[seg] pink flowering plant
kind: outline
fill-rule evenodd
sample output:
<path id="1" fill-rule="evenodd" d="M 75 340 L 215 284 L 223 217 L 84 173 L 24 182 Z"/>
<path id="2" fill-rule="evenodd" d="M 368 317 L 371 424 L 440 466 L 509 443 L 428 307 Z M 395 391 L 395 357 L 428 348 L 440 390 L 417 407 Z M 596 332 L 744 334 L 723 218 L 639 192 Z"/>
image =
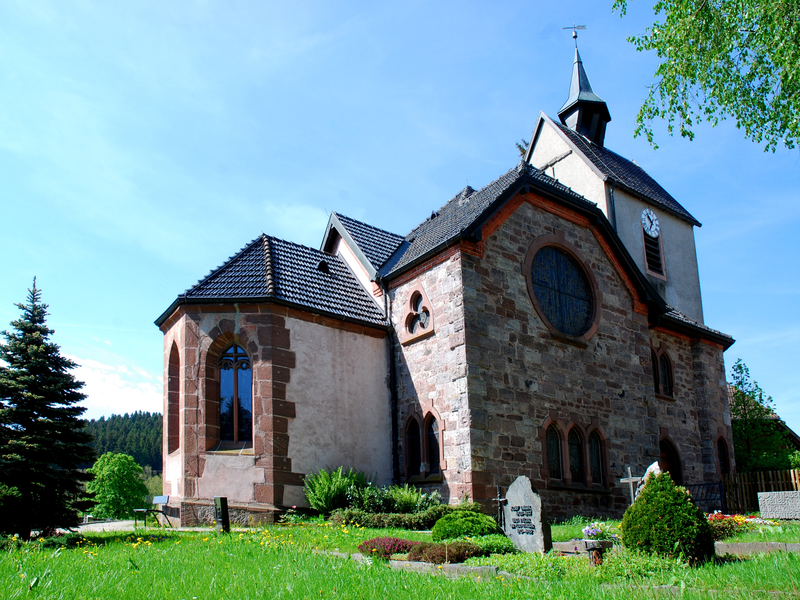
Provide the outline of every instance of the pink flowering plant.
<path id="1" fill-rule="evenodd" d="M 583 533 L 584 539 L 595 540 L 604 540 L 619 541 L 619 535 L 612 533 L 610 527 L 602 522 L 593 522 L 582 529 Z"/>
<path id="2" fill-rule="evenodd" d="M 391 537 L 380 537 L 364 541 L 358 547 L 359 551 L 364 555 L 376 558 L 388 560 L 394 554 L 402 554 L 407 553 L 420 542 Z"/>

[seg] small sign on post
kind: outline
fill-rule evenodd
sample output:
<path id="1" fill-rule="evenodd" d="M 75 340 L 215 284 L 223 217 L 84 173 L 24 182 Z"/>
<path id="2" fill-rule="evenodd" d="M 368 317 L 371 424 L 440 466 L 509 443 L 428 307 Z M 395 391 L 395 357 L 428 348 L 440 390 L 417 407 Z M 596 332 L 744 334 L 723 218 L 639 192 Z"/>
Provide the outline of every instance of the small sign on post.
<path id="1" fill-rule="evenodd" d="M 215 518 L 216 524 L 216 532 L 229 533 L 230 529 L 229 513 L 228 508 L 227 497 L 214 497 Z"/>

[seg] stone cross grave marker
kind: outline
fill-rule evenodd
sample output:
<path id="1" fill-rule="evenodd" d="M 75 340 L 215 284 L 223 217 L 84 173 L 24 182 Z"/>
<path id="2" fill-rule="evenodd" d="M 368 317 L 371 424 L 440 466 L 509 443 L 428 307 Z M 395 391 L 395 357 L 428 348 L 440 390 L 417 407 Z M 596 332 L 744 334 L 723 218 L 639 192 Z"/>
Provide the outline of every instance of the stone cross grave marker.
<path id="1" fill-rule="evenodd" d="M 504 532 L 514 543 L 519 550 L 530 553 L 535 552 L 543 553 L 549 551 L 552 547 L 550 526 L 545 517 L 541 499 L 538 493 L 534 491 L 528 477 L 520 476 L 512 483 L 506 494 L 506 502 L 503 508 L 504 516 Z"/>
<path id="2" fill-rule="evenodd" d="M 800 519 L 800 491 L 784 491 L 780 492 L 758 492 L 759 509 L 762 518 L 781 519 L 786 519 L 793 520 Z"/>
<path id="3" fill-rule="evenodd" d="M 620 483 L 628 483 L 630 490 L 631 503 L 633 503 L 635 499 L 635 495 L 634 484 L 638 484 L 642 478 L 640 477 L 633 476 L 631 471 L 631 467 L 627 468 L 628 473 L 628 477 L 620 479 Z"/>

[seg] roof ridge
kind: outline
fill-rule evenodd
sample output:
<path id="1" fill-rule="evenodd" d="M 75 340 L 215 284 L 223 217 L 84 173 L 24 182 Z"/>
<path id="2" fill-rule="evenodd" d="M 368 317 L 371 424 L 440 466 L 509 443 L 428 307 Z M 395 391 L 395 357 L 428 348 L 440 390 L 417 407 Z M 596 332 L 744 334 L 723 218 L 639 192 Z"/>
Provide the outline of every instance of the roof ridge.
<path id="1" fill-rule="evenodd" d="M 267 290 L 267 296 L 276 296 L 276 289 L 273 268 L 273 261 L 271 248 L 270 237 L 265 234 L 262 234 L 263 240 L 264 257 L 265 265 L 265 279 Z"/>

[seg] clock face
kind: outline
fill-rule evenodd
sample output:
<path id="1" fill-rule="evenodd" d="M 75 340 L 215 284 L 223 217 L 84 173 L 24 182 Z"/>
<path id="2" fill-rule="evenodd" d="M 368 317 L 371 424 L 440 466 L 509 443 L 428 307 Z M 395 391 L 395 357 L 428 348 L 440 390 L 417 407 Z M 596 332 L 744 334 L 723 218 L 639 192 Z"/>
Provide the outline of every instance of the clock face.
<path id="1" fill-rule="evenodd" d="M 658 219 L 655 213 L 650 208 L 645 208 L 641 214 L 641 220 L 643 228 L 646 234 L 653 238 L 657 238 L 660 232 L 660 228 Z"/>

